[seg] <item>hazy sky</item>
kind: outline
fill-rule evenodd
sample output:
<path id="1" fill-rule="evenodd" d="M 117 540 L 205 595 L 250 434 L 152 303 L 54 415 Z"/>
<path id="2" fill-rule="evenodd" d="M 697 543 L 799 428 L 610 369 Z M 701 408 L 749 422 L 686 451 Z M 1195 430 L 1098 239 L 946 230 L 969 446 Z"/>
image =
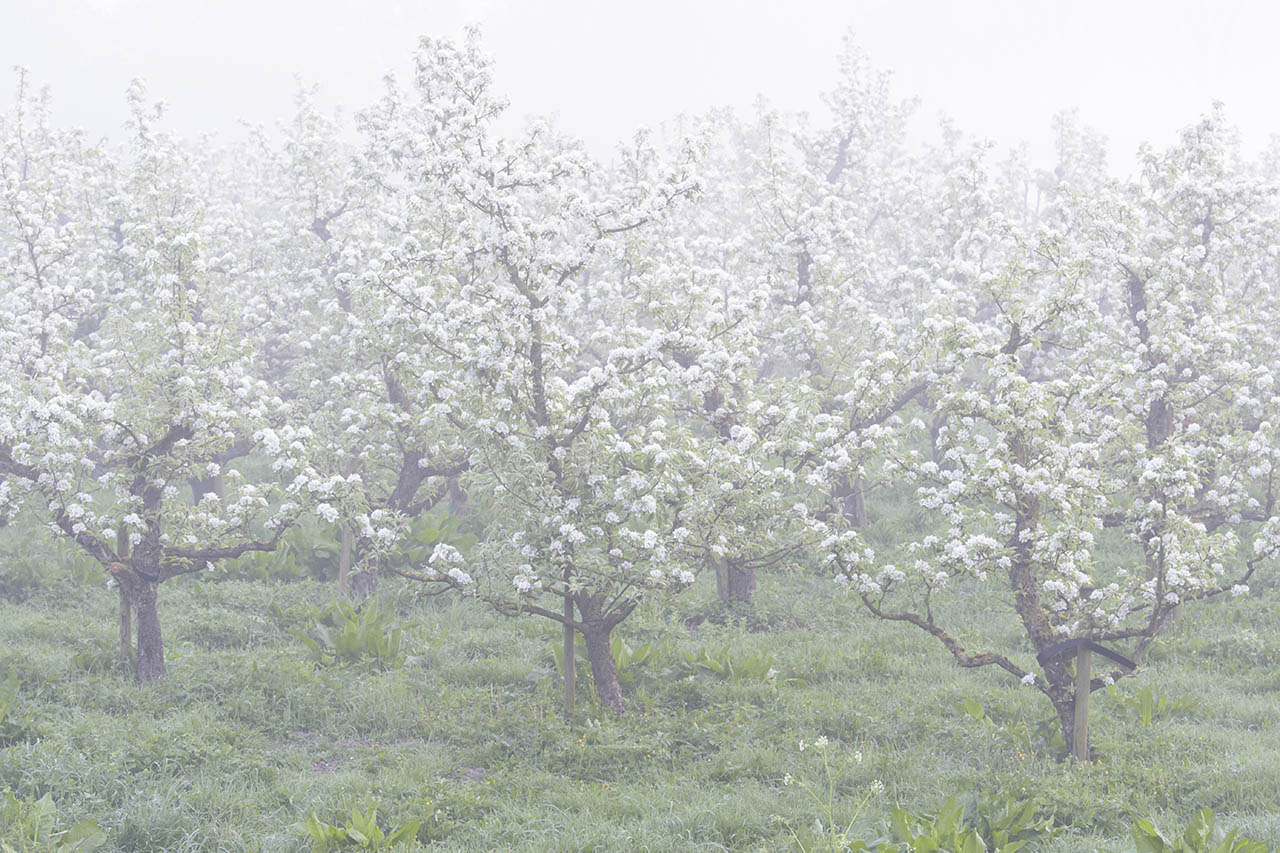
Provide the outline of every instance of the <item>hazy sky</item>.
<path id="1" fill-rule="evenodd" d="M 305 0 L 0 0 L 7 26 L 0 30 L 0 59 L 30 67 L 36 80 L 52 86 L 56 116 L 98 134 L 117 134 L 124 117 L 123 91 L 134 76 L 146 78 L 153 96 L 169 102 L 171 125 L 185 133 L 234 132 L 239 118 L 268 123 L 289 113 L 297 77 L 321 84 L 327 102 L 359 107 L 377 96 L 383 72 L 404 67 L 419 34 L 458 36 L 469 21 L 481 24 L 486 48 L 496 59 L 498 88 L 510 97 L 514 114 L 555 114 L 559 125 L 602 153 L 640 125 L 653 125 L 678 112 L 699 112 L 713 105 L 747 105 L 761 92 L 783 108 L 821 109 L 817 94 L 831 83 L 841 35 L 850 30 L 879 66 L 893 70 L 899 95 L 921 97 L 921 115 L 930 123 L 943 112 L 968 130 L 1010 145 L 1027 139 L 1035 153 L 1047 152 L 1049 119 L 1060 108 L 1077 108 L 1085 121 L 1109 135 L 1113 168 L 1125 172 L 1140 141 L 1166 142 L 1220 99 L 1254 151 L 1280 130 L 1280 49 L 1276 48 L 1280 5 L 1264 2 L 962 0 L 952 2 L 692 0 L 546 0 L 524 3 L 507 0 Z"/>

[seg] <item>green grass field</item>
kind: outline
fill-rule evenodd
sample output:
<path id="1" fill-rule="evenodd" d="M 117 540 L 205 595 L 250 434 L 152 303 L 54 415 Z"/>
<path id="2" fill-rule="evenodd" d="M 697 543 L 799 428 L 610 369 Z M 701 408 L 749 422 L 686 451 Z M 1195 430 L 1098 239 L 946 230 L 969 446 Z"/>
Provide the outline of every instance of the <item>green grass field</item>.
<path id="1" fill-rule="evenodd" d="M 1025 849 L 1055 851 L 1132 850 L 1131 826 L 1141 816 L 1174 832 L 1203 807 L 1213 808 L 1219 825 L 1270 845 L 1280 844 L 1280 592 L 1265 587 L 1242 599 L 1203 604 L 1154 647 L 1141 674 L 1094 698 L 1094 764 L 1076 767 L 1058 757 L 1048 701 L 996 670 L 960 670 L 937 642 L 912 627 L 877 623 L 821 576 L 802 574 L 764 576 L 755 610 L 729 614 L 716 602 L 706 577 L 671 609 L 642 609 L 618 630 L 630 647 L 651 654 L 622 672 L 630 714 L 618 720 L 595 704 L 587 678 L 580 679 L 580 712 L 568 723 L 558 712 L 555 633 L 538 619 L 507 620 L 457 598 L 413 599 L 411 591 L 386 582 L 381 595 L 403 631 L 403 662 L 384 667 L 369 659 L 320 666 L 294 630 L 312 634 L 332 587 L 322 583 L 173 582 L 160 591 L 171 676 L 154 687 L 138 688 L 115 652 L 117 597 L 90 573 L 78 584 L 67 571 L 7 584 L 0 606 L 0 681 L 13 672 L 16 692 L 0 731 L 0 789 L 11 789 L 1 839 L 22 850 L 22 811 L 47 793 L 56 805 L 59 828 L 93 818 L 106 834 L 105 850 L 307 850 L 312 842 L 295 827 L 311 815 L 336 826 L 373 804 L 384 832 L 418 819 L 417 843 L 445 850 L 814 850 L 833 827 L 870 842 L 887 835 L 891 807 L 931 814 L 953 795 L 973 814 L 984 802 L 1031 801 L 1043 828 Z M 1001 650 L 1031 660 L 1008 614 L 961 593 L 947 615 L 962 636 L 994 635 Z"/>

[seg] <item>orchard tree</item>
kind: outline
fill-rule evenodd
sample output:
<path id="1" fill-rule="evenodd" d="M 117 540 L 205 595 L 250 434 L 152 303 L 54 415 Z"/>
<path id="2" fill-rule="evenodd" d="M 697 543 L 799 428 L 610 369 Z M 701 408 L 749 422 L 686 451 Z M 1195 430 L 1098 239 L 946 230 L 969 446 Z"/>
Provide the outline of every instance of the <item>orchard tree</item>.
<path id="1" fill-rule="evenodd" d="M 1125 460 L 1142 470 L 1131 501 L 1107 521 L 1128 531 L 1142 546 L 1149 578 L 1161 578 L 1178 555 L 1234 533 L 1241 523 L 1268 521 L 1276 512 L 1273 482 L 1276 361 L 1275 323 L 1280 307 L 1274 237 L 1279 221 L 1275 186 L 1250 177 L 1239 157 L 1235 136 L 1218 107 L 1208 117 L 1184 131 L 1178 144 L 1162 154 L 1145 148 L 1138 180 L 1080 201 L 1078 221 L 1086 239 L 1080 249 L 1094 276 L 1108 348 L 1109 381 L 1127 415 L 1142 425 L 1142 440 Z M 1176 585 L 1161 592 L 1175 602 L 1182 594 Z"/>
<path id="2" fill-rule="evenodd" d="M 565 628 L 565 700 L 573 706 L 575 630 L 585 638 L 596 691 L 604 705 L 622 714 L 624 706 L 610 648 L 611 631 L 649 594 L 680 590 L 694 578 L 673 556 L 690 531 L 679 523 L 687 439 L 672 406 L 680 374 L 668 352 L 679 332 L 646 323 L 646 298 L 665 294 L 662 283 L 623 276 L 633 253 L 644 251 L 643 228 L 694 187 L 682 163 L 667 164 L 640 143 L 608 171 L 594 164 L 577 145 L 536 124 L 514 141 L 494 135 L 493 123 L 506 105 L 492 93 L 490 68 L 474 33 L 462 44 L 425 39 L 416 55 L 414 86 L 408 93 L 389 80 L 387 97 L 362 118 L 371 141 L 368 159 L 386 185 L 406 188 L 402 235 L 376 273 L 363 281 L 412 323 L 401 346 L 436 364 L 422 380 L 434 417 L 454 425 L 468 456 L 468 491 L 485 510 L 483 539 L 466 557 L 449 545 L 439 545 L 422 570 L 402 573 L 423 581 L 450 585 L 508 615 L 536 614 Z"/>
<path id="3" fill-rule="evenodd" d="M 51 128 L 44 101 L 20 91 L 16 109 L 3 120 L 0 161 L 3 198 L 0 376 L 6 389 L 0 407 L 0 503 L 29 510 L 52 534 L 69 538 L 110 571 L 127 613 L 137 616 L 137 681 L 148 682 L 167 673 L 157 605 L 158 584 L 251 551 L 271 549 L 310 499 L 307 458 L 310 431 L 286 422 L 287 407 L 264 380 L 258 355 L 249 344 L 238 275 L 245 269 L 237 205 L 197 194 L 194 157 L 174 139 L 158 130 L 140 84 L 129 89 L 131 146 L 117 157 L 86 145 L 80 134 Z M 186 484 L 191 479 L 218 475 L 225 479 L 225 493 L 191 501 Z M 253 450 L 251 464 L 224 467 L 219 460 L 242 443 Z"/>
<path id="4" fill-rule="evenodd" d="M 467 466 L 467 451 L 458 445 L 454 424 L 439 412 L 437 403 L 448 368 L 438 349 L 416 346 L 413 313 L 389 286 L 407 287 L 412 280 L 432 281 L 441 269 L 409 246 L 423 235 L 406 226 L 423 227 L 421 186 L 398 182 L 374 132 L 364 152 L 344 142 L 337 122 L 317 112 L 309 93 L 303 93 L 281 150 L 271 149 L 273 194 L 277 199 L 278 277 L 290 293 L 288 324 L 279 334 L 292 358 L 281 384 L 298 399 L 316 433 L 317 465 L 334 488 L 334 499 L 316 506 L 321 518 L 341 525 L 338 582 L 345 589 L 353 563 L 369 570 L 362 576 L 373 579 L 375 564 L 393 549 L 408 523 L 437 504 Z M 447 222 L 431 217 L 432 226 L 447 227 Z"/>
<path id="5" fill-rule="evenodd" d="M 1065 639 L 1081 638 L 1101 643 L 1132 642 L 1137 655 L 1179 604 L 1228 592 L 1241 595 L 1256 567 L 1280 553 L 1280 527 L 1270 495 L 1275 442 L 1274 350 L 1256 319 L 1232 311 L 1224 293 L 1251 294 L 1257 309 L 1270 311 L 1269 256 L 1255 220 L 1269 216 L 1264 193 L 1234 184 L 1235 198 L 1250 200 L 1232 213 L 1239 239 L 1225 243 L 1232 258 L 1213 275 L 1201 265 L 1204 229 L 1179 225 L 1178 207 L 1213 189 L 1210 174 L 1194 179 L 1185 173 L 1168 196 L 1139 187 L 1113 187 L 1109 203 L 1092 206 L 1089 223 L 1018 238 L 1022 257 L 982 283 L 983 301 L 995 310 L 956 321 L 949 333 L 964 370 L 954 371 L 936 402 L 946 416 L 938 435 L 938 458 L 907 469 L 919 482 L 920 503 L 938 519 L 934 531 L 907 544 L 889 563 L 850 531 L 834 532 L 823 549 L 843 580 L 875 617 L 914 624 L 939 639 L 962 667 L 997 666 L 1044 693 L 1055 707 L 1068 743 L 1073 742 L 1076 677 L 1065 660 L 1044 654 Z M 1038 669 L 947 628 L 934 607 L 959 585 L 980 585 L 1009 605 L 1035 653 L 1046 660 Z M 1115 248 L 1149 245 L 1142 267 L 1161 288 L 1161 307 L 1138 305 L 1116 263 L 1138 263 Z M 1098 557 L 1103 546 L 1121 547 L 1120 530 L 1127 532 L 1132 548 L 1120 564 Z M 1204 152 L 1188 157 L 1185 142 L 1160 162 L 1215 162 Z M 1119 668 L 1089 682 L 1092 691 L 1127 673 Z M 1136 197 L 1152 215 L 1143 222 L 1130 214 Z M 1064 222 L 1079 222 L 1079 209 L 1067 211 Z"/>

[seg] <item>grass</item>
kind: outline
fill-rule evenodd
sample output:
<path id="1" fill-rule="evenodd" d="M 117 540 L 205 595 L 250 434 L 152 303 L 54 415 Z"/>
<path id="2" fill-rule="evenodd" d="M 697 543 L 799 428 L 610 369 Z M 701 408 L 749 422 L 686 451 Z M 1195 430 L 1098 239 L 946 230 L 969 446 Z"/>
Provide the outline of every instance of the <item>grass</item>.
<path id="1" fill-rule="evenodd" d="M 1243 599 L 1189 608 L 1187 619 L 1152 650 L 1149 667 L 1120 686 L 1121 696 L 1097 695 L 1092 729 L 1097 761 L 1078 768 L 1062 762 L 1036 731 L 1052 714 L 1044 697 L 995 670 L 959 670 L 936 641 L 909 627 L 875 622 L 825 578 L 803 573 L 762 576 L 757 605 L 735 614 L 714 602 L 710 578 L 665 610 L 648 604 L 619 629 L 628 642 L 660 645 L 656 659 L 627 673 L 628 716 L 617 720 L 596 705 L 583 678 L 579 715 L 567 722 L 559 715 L 552 629 L 536 619 L 506 620 L 458 598 L 419 599 L 389 582 L 384 590 L 405 628 L 403 664 L 385 670 L 371 664 L 318 667 L 292 630 L 310 630 L 333 589 L 320 582 L 174 581 L 160 591 L 171 676 L 141 690 L 115 656 L 117 599 L 92 572 L 50 571 L 0 583 L 0 678 L 15 671 L 26 729 L 0 743 L 0 786 L 29 801 L 51 793 L 64 826 L 92 818 L 107 832 L 109 851 L 310 849 L 292 825 L 312 814 L 339 825 L 352 808 L 377 803 L 384 830 L 419 818 L 421 843 L 442 850 L 783 850 L 824 811 L 793 779 L 827 791 L 821 754 L 799 746 L 826 737 L 834 815 L 869 840 L 880 835 L 894 803 L 916 812 L 936 810 L 950 796 L 1030 798 L 1056 828 L 1029 848 L 1050 851 L 1132 850 L 1128 829 L 1138 816 L 1173 830 L 1206 805 L 1229 827 L 1271 845 L 1280 844 L 1280 740 L 1275 731 L 1280 714 L 1280 593 L 1267 587 Z M 990 636 L 1001 650 L 1031 660 L 1008 614 L 969 590 L 959 594 L 943 617 L 963 635 Z M 772 655 L 776 677 L 729 679 L 692 669 L 685 656 L 728 646 L 733 657 Z M 1145 725 L 1125 698 L 1150 685 L 1157 695 L 1193 700 Z M 966 699 L 981 705 L 981 719 L 965 709 Z"/>

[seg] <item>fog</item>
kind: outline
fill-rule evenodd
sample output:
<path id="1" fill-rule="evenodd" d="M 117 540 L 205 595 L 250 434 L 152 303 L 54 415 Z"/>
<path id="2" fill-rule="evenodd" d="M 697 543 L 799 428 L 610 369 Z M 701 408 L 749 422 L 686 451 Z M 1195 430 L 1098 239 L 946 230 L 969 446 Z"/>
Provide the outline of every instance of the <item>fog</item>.
<path id="1" fill-rule="evenodd" d="M 153 95 L 168 101 L 170 125 L 187 135 L 234 134 L 241 120 L 269 123 L 290 114 L 299 81 L 320 84 L 323 102 L 357 109 L 378 95 L 383 73 L 403 67 L 419 35 L 457 36 L 465 25 L 478 24 L 497 65 L 497 88 L 511 98 L 510 123 L 527 114 L 555 116 L 561 129 L 583 138 L 595 153 L 605 153 L 636 128 L 719 105 L 746 106 L 761 93 L 782 109 L 819 109 L 818 93 L 834 78 L 834 60 L 842 35 L 849 31 L 879 67 L 893 69 L 899 95 L 921 97 L 917 133 L 927 133 L 941 114 L 950 115 L 965 129 L 1010 146 L 1026 141 L 1037 158 L 1049 152 L 1049 123 L 1054 112 L 1070 108 L 1109 137 L 1112 169 L 1125 174 L 1141 141 L 1161 143 L 1220 99 L 1253 151 L 1280 129 L 1273 106 L 1280 61 L 1272 41 L 1280 16 L 1270 4 L 1165 2 L 977 3 L 797 0 L 791 3 L 727 2 L 616 4 L 573 2 L 520 3 L 479 0 L 361 3 L 333 0 L 300 3 L 277 0 L 50 0 L 41 3 L 6 1 L 8 20 L 22 23 L 0 30 L 0 53 L 9 65 L 24 65 L 53 90 L 56 118 L 100 134 L 116 134 L 124 118 L 123 93 L 131 78 L 145 77 Z"/>

